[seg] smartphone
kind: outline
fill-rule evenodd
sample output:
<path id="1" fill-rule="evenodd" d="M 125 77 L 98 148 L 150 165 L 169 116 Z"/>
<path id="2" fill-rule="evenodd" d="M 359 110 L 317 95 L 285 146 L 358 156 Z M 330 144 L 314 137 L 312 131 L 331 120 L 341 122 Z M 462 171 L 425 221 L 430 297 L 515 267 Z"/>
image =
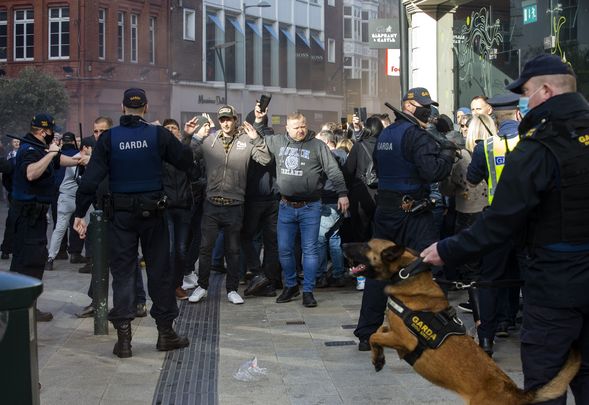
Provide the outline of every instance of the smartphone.
<path id="1" fill-rule="evenodd" d="M 262 94 L 259 101 L 260 110 L 264 113 L 267 109 L 271 100 L 272 96 L 270 95 L 268 95 Z"/>
<path id="2" fill-rule="evenodd" d="M 340 122 L 341 122 L 342 128 L 347 128 L 347 117 L 341 117 Z"/>

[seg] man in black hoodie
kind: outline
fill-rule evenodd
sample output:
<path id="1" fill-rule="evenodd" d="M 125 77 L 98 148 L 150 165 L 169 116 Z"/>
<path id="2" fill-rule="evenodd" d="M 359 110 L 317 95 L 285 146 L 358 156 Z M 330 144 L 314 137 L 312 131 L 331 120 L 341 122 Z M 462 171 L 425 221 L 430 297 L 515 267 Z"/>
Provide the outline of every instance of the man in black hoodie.
<path id="1" fill-rule="evenodd" d="M 495 249 L 506 241 L 518 236 L 525 242 L 528 258 L 524 273 L 524 292 L 523 321 L 521 332 L 521 353 L 525 390 L 532 390 L 545 384 L 555 377 L 567 360 L 571 348 L 576 347 L 581 351 L 582 363 L 579 372 L 570 385 L 577 404 L 589 404 L 589 279 L 589 135 L 589 105 L 583 96 L 576 92 L 576 79 L 569 65 L 554 55 L 541 55 L 527 62 L 519 78 L 506 88 L 521 95 L 519 109 L 524 117 L 518 128 L 521 140 L 508 156 L 491 205 L 471 227 L 452 237 L 433 244 L 422 252 L 425 261 L 434 264 L 450 263 L 456 265 Z M 544 404 L 566 404 L 566 395 Z"/>

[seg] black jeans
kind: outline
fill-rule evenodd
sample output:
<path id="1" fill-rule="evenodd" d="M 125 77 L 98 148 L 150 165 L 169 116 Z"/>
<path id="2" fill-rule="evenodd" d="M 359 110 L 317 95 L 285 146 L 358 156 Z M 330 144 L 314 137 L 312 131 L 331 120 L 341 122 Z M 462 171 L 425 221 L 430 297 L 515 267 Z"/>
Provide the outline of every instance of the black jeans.
<path id="1" fill-rule="evenodd" d="M 13 253 L 14 226 L 15 218 L 15 210 L 13 207 L 13 203 L 12 198 L 10 194 L 8 194 L 8 211 L 5 224 L 5 229 L 2 243 L 0 249 L 2 253 L 11 254 Z"/>
<path id="2" fill-rule="evenodd" d="M 278 207 L 278 200 L 272 200 L 270 201 L 256 201 L 246 202 L 242 233 L 242 247 L 246 263 L 246 268 L 256 274 L 263 272 L 268 279 L 274 282 L 281 280 L 281 271 L 278 256 L 277 231 Z M 259 253 L 254 244 L 254 240 L 260 231 L 262 232 L 262 237 L 264 249 L 263 263 L 260 263 Z"/>
<path id="3" fill-rule="evenodd" d="M 526 390 L 538 388 L 549 382 L 560 370 L 566 361 L 571 346 L 575 345 L 581 351 L 582 359 L 581 368 L 570 384 L 576 404 L 589 404 L 589 307 L 581 308 L 554 308 L 538 306 L 524 303 L 523 318 L 521 333 L 521 351 L 522 367 L 524 375 L 524 386 Z M 541 403 L 545 405 L 566 405 L 566 394 L 558 399 Z"/>
<path id="4" fill-rule="evenodd" d="M 203 205 L 203 199 L 196 201 L 191 210 L 191 221 L 189 231 L 189 242 L 187 256 L 187 270 L 194 271 L 196 263 L 199 258 L 200 247 L 201 243 L 201 228 Z"/>
<path id="5" fill-rule="evenodd" d="M 377 206 L 374 219 L 374 237 L 377 238 L 390 240 L 397 244 L 419 251 L 424 249 L 437 240 L 440 230 L 435 226 L 432 212 L 428 211 L 417 214 L 408 214 L 397 208 Z M 387 296 L 384 291 L 387 281 L 366 279 L 365 287 L 363 294 L 359 320 L 354 335 L 361 339 L 368 339 L 383 323 L 387 300 Z"/>
<path id="6" fill-rule="evenodd" d="M 459 280 L 467 282 L 475 281 L 479 279 L 480 271 L 480 260 L 476 260 L 460 265 L 456 270 L 458 274 Z M 464 229 L 469 228 L 476 220 L 481 213 L 468 213 L 456 212 L 455 227 L 455 233 L 458 233 Z"/>
<path id="7" fill-rule="evenodd" d="M 165 212 L 165 216 L 168 228 L 170 244 L 170 261 L 175 277 L 175 287 L 181 287 L 183 276 L 191 273 L 193 270 L 188 263 L 188 248 L 191 219 L 191 212 L 190 208 L 168 208 Z"/>
<path id="8" fill-rule="evenodd" d="M 148 291 L 153 303 L 150 313 L 158 325 L 164 326 L 171 326 L 178 313 L 178 309 L 175 296 L 174 275 L 169 264 L 169 240 L 166 224 L 162 213 L 158 213 L 146 218 L 135 212 L 121 211 L 115 211 L 112 219 L 109 223 L 109 261 L 112 278 L 113 300 L 113 307 L 109 313 L 109 320 L 114 322 L 134 319 L 136 310 L 137 254 L 140 241 L 146 265 Z"/>
<path id="9" fill-rule="evenodd" d="M 14 217 L 14 240 L 12 262 L 11 260 L 10 271 L 19 273 L 42 280 L 43 276 L 45 263 L 48 257 L 47 242 L 47 223 L 46 216 L 49 208 L 49 204 L 24 203 L 13 201 Z"/>
<path id="10" fill-rule="evenodd" d="M 199 274 L 198 283 L 201 288 L 208 289 L 212 257 L 212 252 L 220 230 L 222 229 L 224 233 L 224 252 L 227 265 L 227 271 L 226 286 L 227 292 L 238 290 L 239 282 L 240 231 L 241 232 L 244 208 L 243 205 L 222 206 L 215 205 L 206 200 L 204 203 L 201 227 L 201 245 L 199 257 Z"/>

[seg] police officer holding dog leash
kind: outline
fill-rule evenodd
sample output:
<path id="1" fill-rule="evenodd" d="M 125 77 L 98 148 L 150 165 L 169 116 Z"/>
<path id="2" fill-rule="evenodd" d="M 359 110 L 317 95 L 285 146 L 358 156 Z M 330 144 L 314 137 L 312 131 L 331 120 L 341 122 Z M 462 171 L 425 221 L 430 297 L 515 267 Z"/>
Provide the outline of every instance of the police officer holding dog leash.
<path id="1" fill-rule="evenodd" d="M 88 227 L 83 218 L 95 198 L 97 186 L 108 173 L 111 194 L 112 217 L 109 222 L 109 263 L 113 281 L 113 307 L 109 313 L 109 319 L 117 330 L 118 340 L 112 352 L 120 358 L 132 357 L 130 323 L 135 317 L 135 275 L 137 260 L 138 244 L 140 240 L 146 264 L 149 294 L 153 302 L 151 313 L 156 322 L 158 333 L 157 349 L 161 352 L 189 346 L 188 338 L 177 335 L 172 326 L 178 312 L 175 294 L 174 275 L 168 264 L 169 240 L 163 214 L 166 205 L 162 182 L 162 161 L 169 162 L 180 170 L 189 170 L 193 163 L 191 150 L 181 143 L 164 127 L 151 125 L 143 119 L 148 107 L 146 94 L 142 89 L 132 88 L 125 91 L 122 106 L 124 115 L 120 119 L 120 125 L 103 133 L 98 140 L 91 159 L 76 195 L 76 207 L 74 228 L 84 238 Z"/>
<path id="2" fill-rule="evenodd" d="M 508 156 L 491 205 L 471 227 L 452 237 L 433 244 L 422 252 L 423 261 L 437 265 L 444 263 L 457 264 L 491 250 L 524 231 L 522 236 L 528 256 L 524 275 L 524 293 L 523 322 L 521 330 L 521 352 L 525 389 L 530 390 L 541 386 L 553 379 L 565 362 L 571 347 L 575 346 L 581 351 L 582 361 L 580 370 L 570 385 L 577 404 L 589 404 L 589 137 L 589 103 L 576 89 L 576 78 L 570 66 L 555 55 L 541 55 L 527 62 L 519 78 L 506 88 L 521 95 L 519 109 L 524 117 L 518 128 L 521 140 Z M 566 405 L 566 394 L 559 399 L 542 404 Z"/>

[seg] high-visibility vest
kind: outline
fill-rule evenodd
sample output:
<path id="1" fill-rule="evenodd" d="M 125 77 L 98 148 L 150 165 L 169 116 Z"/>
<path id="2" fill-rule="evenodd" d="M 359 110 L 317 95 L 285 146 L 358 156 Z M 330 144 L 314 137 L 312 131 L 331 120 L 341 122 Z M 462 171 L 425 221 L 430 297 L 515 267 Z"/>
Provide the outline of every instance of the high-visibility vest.
<path id="1" fill-rule="evenodd" d="M 515 136 L 511 138 L 505 138 L 497 136 L 493 136 L 484 140 L 484 148 L 487 165 L 489 176 L 487 183 L 488 183 L 488 196 L 489 204 L 492 203 L 498 182 L 505 164 L 506 154 L 512 151 L 520 140 L 519 136 Z"/>

